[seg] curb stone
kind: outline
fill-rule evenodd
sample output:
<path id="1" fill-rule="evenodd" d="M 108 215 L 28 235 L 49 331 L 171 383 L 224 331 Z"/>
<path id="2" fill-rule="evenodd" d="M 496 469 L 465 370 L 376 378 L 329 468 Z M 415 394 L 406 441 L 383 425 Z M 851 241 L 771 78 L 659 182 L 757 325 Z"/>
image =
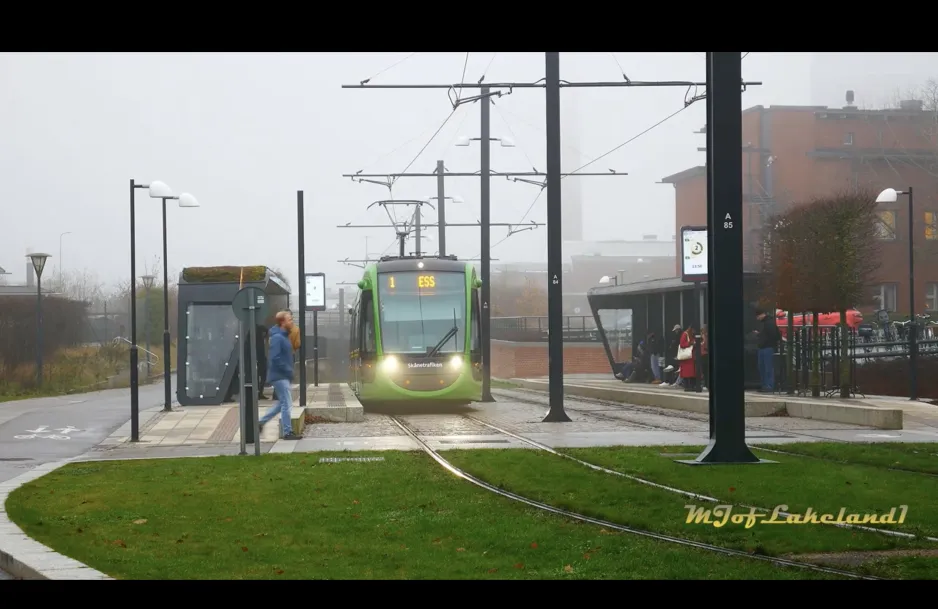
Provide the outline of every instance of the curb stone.
<path id="1" fill-rule="evenodd" d="M 114 579 L 73 559 L 58 553 L 29 537 L 7 516 L 5 504 L 9 494 L 19 487 L 79 459 L 76 457 L 43 464 L 13 479 L 0 483 L 0 567 L 16 578 L 27 580 L 110 580 Z"/>

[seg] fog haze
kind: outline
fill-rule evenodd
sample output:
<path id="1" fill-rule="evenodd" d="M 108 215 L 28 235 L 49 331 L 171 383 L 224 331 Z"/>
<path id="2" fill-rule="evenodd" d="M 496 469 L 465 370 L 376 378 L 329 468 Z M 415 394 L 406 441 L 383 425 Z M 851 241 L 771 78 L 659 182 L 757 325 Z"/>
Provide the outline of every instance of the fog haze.
<path id="1" fill-rule="evenodd" d="M 336 261 L 361 258 L 371 255 L 394 252 L 394 230 L 335 228 L 343 224 L 389 224 L 383 209 L 365 210 L 374 200 L 390 198 L 387 189 L 342 178 L 342 173 L 431 172 L 440 158 L 450 171 L 478 171 L 479 147 L 454 147 L 457 138 L 479 136 L 479 103 L 462 106 L 453 113 L 445 90 L 343 90 L 340 86 L 371 78 L 371 84 L 460 82 L 466 53 L 253 54 L 241 53 L 7 53 L 0 55 L 0 178 L 3 184 L 0 266 L 13 273 L 10 282 L 23 282 L 27 247 L 54 255 L 48 268 L 88 269 L 109 285 L 129 279 L 128 181 L 164 180 L 177 193 L 190 192 L 202 203 L 200 209 L 168 209 L 169 261 L 172 274 L 187 266 L 262 264 L 282 270 L 296 287 L 296 190 L 306 192 L 306 271 L 325 271 L 330 283 L 358 280 L 361 270 Z M 704 162 L 704 135 L 693 134 L 705 124 L 705 102 L 699 102 L 583 170 L 628 172 L 628 177 L 569 178 L 581 181 L 585 240 L 638 239 L 649 233 L 670 240 L 674 232 L 674 189 L 659 179 Z M 844 91 L 855 90 L 857 106 L 878 107 L 892 103 L 897 93 L 938 75 L 936 54 L 750 53 L 743 60 L 743 78 L 765 83 L 745 91 L 742 105 L 844 105 Z M 583 165 L 647 129 L 684 106 L 684 88 L 632 89 L 563 89 L 564 123 L 577 125 L 563 147 L 564 167 Z M 515 148 L 491 147 L 493 171 L 546 171 L 543 89 L 518 89 L 495 100 L 490 135 L 514 139 Z M 631 80 L 705 80 L 704 53 L 623 53 L 561 53 L 561 78 L 571 81 L 621 81 L 623 69 Z M 470 53 L 464 81 L 529 82 L 544 77 L 543 53 L 487 53 Z M 531 208 L 539 187 L 492 177 L 492 222 L 546 221 L 546 195 Z M 162 253 L 159 202 L 137 191 L 137 236 L 138 276 Z M 546 260 L 546 231 L 543 227 L 504 239 L 506 228 L 492 229 L 493 258 L 517 262 Z M 447 206 L 448 222 L 475 222 L 479 217 L 479 180 L 454 177 L 446 182 L 447 195 L 459 195 L 466 203 Z M 447 232 L 448 252 L 467 259 L 479 256 L 479 229 L 454 227 Z M 435 197 L 435 179 L 402 178 L 394 185 L 393 198 Z M 425 208 L 425 222 L 435 222 L 435 211 Z M 430 240 L 421 249 L 433 252 L 438 246 Z"/>

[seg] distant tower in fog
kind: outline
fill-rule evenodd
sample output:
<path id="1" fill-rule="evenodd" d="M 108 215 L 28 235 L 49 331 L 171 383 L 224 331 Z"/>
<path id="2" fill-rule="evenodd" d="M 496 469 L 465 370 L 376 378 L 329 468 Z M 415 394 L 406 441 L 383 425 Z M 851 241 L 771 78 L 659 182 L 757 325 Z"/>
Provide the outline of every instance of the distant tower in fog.
<path id="1" fill-rule="evenodd" d="M 564 95 L 561 102 L 561 173 L 571 173 L 587 161 L 581 158 L 575 151 L 580 149 L 579 124 L 576 105 L 573 101 L 576 94 L 571 95 Z M 563 241 L 583 241 L 583 233 L 582 183 L 585 178 L 571 177 L 562 179 L 561 186 L 562 208 L 562 235 Z"/>

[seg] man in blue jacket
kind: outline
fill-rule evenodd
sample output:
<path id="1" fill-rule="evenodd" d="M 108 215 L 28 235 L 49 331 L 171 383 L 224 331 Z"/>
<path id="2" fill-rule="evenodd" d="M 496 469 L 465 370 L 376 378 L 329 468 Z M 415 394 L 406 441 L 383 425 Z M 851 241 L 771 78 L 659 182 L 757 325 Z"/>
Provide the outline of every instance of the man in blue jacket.
<path id="1" fill-rule="evenodd" d="M 302 438 L 293 434 L 291 420 L 292 399 L 291 392 L 291 387 L 293 376 L 293 350 L 289 338 L 289 332 L 293 325 L 292 314 L 288 311 L 282 311 L 276 314 L 277 325 L 273 326 L 269 332 L 269 352 L 266 381 L 273 386 L 278 401 L 263 417 L 260 421 L 260 431 L 279 411 L 281 418 L 282 436 L 284 440 L 298 440 Z"/>

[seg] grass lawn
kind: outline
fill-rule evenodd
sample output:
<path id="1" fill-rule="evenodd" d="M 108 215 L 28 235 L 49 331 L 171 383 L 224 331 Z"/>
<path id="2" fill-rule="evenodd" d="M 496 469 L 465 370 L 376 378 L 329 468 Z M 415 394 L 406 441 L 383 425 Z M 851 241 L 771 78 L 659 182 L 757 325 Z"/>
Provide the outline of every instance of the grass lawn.
<path id="1" fill-rule="evenodd" d="M 66 466 L 13 491 L 5 505 L 10 517 L 31 537 L 62 553 L 119 579 L 796 579 L 832 577 L 799 569 L 779 568 L 763 562 L 723 556 L 605 530 L 544 513 L 491 494 L 449 474 L 422 453 L 389 451 L 378 453 L 320 453 L 166 460 L 145 460 L 78 463 Z M 386 461 L 319 463 L 321 456 L 382 456 Z M 515 468 L 513 461 L 529 451 L 514 450 L 513 456 L 501 456 L 502 467 Z M 555 457 L 554 467 L 566 465 Z"/>
<path id="2" fill-rule="evenodd" d="M 538 451 L 520 450 L 447 451 L 446 455 L 455 465 L 492 483 L 553 505 L 616 522 L 744 550 L 774 555 L 861 552 L 925 548 L 938 551 L 938 543 L 905 540 L 877 534 L 820 525 L 756 525 L 749 529 L 734 523 L 719 528 L 712 525 L 686 523 L 689 503 L 712 508 L 709 504 L 612 475 L 591 470 L 576 463 Z M 703 447 L 619 447 L 611 448 L 565 449 L 568 453 L 583 460 L 671 486 L 712 496 L 730 503 L 755 505 L 771 509 L 780 504 L 787 504 L 790 512 L 802 512 L 810 506 L 819 512 L 837 514 L 842 506 L 850 513 L 883 512 L 904 503 L 910 507 L 904 525 L 881 525 L 904 531 L 938 536 L 938 513 L 931 508 L 938 500 L 938 485 L 936 481 L 914 474 L 887 471 L 867 466 L 845 466 L 806 458 L 771 455 L 779 464 L 701 467 L 675 463 L 674 458 L 693 458 Z M 938 579 L 938 556 L 923 557 L 880 554 L 875 565 L 871 560 L 861 567 L 865 572 L 886 577 Z M 676 456 L 685 452 L 694 456 Z"/>
<path id="3" fill-rule="evenodd" d="M 815 443 L 809 442 L 773 446 L 765 445 L 766 448 L 774 449 L 840 461 L 886 468 L 904 469 L 938 475 L 938 443 Z M 771 453 L 761 453 L 762 457 L 775 460 Z"/>

